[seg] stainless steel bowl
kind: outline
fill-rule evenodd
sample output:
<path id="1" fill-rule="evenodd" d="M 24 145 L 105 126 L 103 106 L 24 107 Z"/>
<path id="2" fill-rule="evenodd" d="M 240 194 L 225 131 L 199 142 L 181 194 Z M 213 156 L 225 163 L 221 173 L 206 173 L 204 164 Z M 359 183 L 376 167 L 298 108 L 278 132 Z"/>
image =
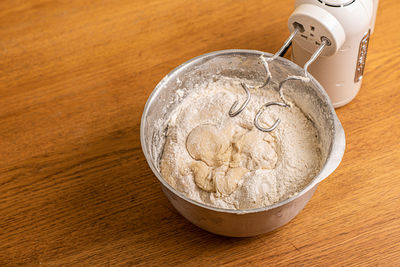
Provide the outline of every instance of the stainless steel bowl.
<path id="1" fill-rule="evenodd" d="M 320 171 L 305 188 L 293 197 L 267 207 L 247 210 L 236 210 L 217 208 L 206 205 L 190 199 L 170 186 L 161 176 L 159 165 L 160 158 L 164 143 L 166 130 L 169 114 L 182 100 L 196 84 L 223 76 L 251 79 L 262 82 L 265 77 L 263 68 L 259 61 L 259 55 L 271 56 L 271 54 L 252 50 L 224 50 L 214 52 L 197 57 L 188 61 L 176 68 L 161 80 L 148 99 L 142 116 L 140 133 L 142 149 L 150 167 L 160 182 L 163 191 L 174 207 L 187 219 L 194 224 L 210 232 L 222 235 L 237 237 L 253 236 L 271 231 L 285 224 L 295 217 L 304 207 L 311 198 L 317 187 L 318 183 L 330 175 L 339 165 L 345 150 L 345 136 L 342 126 L 326 93 L 321 85 L 312 77 L 310 83 L 297 82 L 295 86 L 285 88 L 285 95 L 289 95 L 294 101 L 314 123 L 322 141 L 322 155 L 324 164 Z M 274 86 L 289 75 L 303 75 L 303 69 L 292 62 L 283 58 L 278 58 L 270 65 Z M 177 90 L 183 95 L 183 97 L 178 97 Z"/>

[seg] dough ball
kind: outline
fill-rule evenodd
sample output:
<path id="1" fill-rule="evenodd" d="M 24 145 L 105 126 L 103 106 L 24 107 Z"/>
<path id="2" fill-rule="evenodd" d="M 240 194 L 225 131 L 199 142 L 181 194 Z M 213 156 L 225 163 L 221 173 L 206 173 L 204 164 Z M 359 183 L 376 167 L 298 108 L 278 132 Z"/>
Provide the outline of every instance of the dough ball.
<path id="1" fill-rule="evenodd" d="M 237 188 L 238 187 L 238 183 L 240 182 L 244 175 L 248 170 L 245 168 L 240 167 L 238 168 L 233 168 L 229 169 L 225 176 L 223 176 L 217 177 L 216 182 L 216 187 L 219 192 L 224 195 L 229 195 L 234 192 Z"/>
<path id="2" fill-rule="evenodd" d="M 192 170 L 194 178 L 196 185 L 205 191 L 210 192 L 215 192 L 215 187 L 213 179 L 212 174 L 211 168 L 207 166 L 204 162 L 200 161 L 196 161 L 191 164 L 190 169 Z"/>
<path id="3" fill-rule="evenodd" d="M 186 149 L 193 159 L 198 160 L 204 161 L 208 166 L 221 166 L 225 162 L 229 161 L 230 156 L 231 152 L 230 137 L 228 131 L 220 131 L 216 126 L 208 124 L 204 124 L 198 126 L 191 131 L 188 136 L 186 140 Z"/>

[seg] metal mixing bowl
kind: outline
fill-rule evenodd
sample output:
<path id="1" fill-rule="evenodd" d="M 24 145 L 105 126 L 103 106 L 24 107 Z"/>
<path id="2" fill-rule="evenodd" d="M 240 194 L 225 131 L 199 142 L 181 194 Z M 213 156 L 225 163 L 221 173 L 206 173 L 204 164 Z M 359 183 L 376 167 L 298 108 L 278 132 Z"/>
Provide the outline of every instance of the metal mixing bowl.
<path id="1" fill-rule="evenodd" d="M 344 153 L 345 145 L 345 136 L 342 126 L 326 93 L 321 85 L 311 76 L 311 83 L 295 82 L 295 86 L 287 86 L 284 90 L 285 95 L 289 95 L 296 104 L 313 121 L 322 141 L 322 151 L 323 165 L 320 171 L 302 191 L 290 198 L 270 206 L 247 210 L 237 210 L 217 208 L 203 204 L 188 198 L 173 188 L 162 178 L 159 165 L 160 158 L 164 143 L 169 115 L 195 85 L 208 80 L 214 80 L 221 76 L 242 78 L 262 82 L 265 78 L 265 73 L 259 59 L 259 55 L 272 56 L 271 54 L 252 50 L 225 50 L 214 52 L 197 57 L 188 61 L 176 68 L 161 80 L 150 96 L 145 106 L 141 122 L 140 132 L 142 149 L 150 167 L 161 184 L 162 190 L 177 211 L 194 224 L 210 232 L 222 235 L 238 237 L 252 236 L 271 231 L 285 224 L 295 217 L 304 207 L 311 198 L 319 183 L 333 172 L 339 164 Z M 304 75 L 304 70 L 292 62 L 283 58 L 278 58 L 270 64 L 273 86 L 277 87 L 278 82 L 284 79 L 289 75 Z"/>

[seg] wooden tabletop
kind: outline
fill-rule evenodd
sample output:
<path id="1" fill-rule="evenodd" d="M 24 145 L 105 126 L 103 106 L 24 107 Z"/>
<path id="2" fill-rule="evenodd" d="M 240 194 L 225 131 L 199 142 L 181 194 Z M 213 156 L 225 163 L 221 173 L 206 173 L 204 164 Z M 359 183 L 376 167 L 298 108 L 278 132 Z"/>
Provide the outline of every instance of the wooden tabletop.
<path id="1" fill-rule="evenodd" d="M 71 1 L 35 0 L 28 1 L 2 0 L 0 4 L 0 265 L 46 265 L 154 266 L 165 265 L 175 266 L 264 265 L 400 265 L 400 44 L 400 1 L 390 0 L 380 1 L 375 31 L 371 39 L 363 86 L 356 99 L 336 111 L 346 131 L 347 147 L 341 166 L 327 179 L 321 183 L 316 193 L 304 210 L 290 223 L 270 233 L 252 238 L 235 239 L 213 235 L 194 226 L 178 214 L 164 196 L 142 153 L 139 138 L 140 119 L 146 100 L 157 83 L 173 68 L 189 59 L 207 52 L 224 49 L 243 48 L 275 52 L 288 36 L 287 20 L 293 9 L 293 1 L 256 0 L 186 1 L 171 0 Z"/>

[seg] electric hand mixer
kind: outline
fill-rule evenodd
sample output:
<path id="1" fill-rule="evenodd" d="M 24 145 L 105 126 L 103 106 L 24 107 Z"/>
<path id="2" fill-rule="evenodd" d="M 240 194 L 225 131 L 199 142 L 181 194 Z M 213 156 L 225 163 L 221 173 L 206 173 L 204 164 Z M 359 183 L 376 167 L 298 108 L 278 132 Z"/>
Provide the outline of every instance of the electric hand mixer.
<path id="1" fill-rule="evenodd" d="M 316 59 L 314 64 L 310 68 L 310 73 L 320 82 L 327 92 L 330 97 L 334 107 L 340 107 L 350 102 L 357 94 L 361 85 L 361 80 L 363 75 L 370 33 L 373 31 L 378 3 L 378 0 L 297 0 L 295 3 L 295 9 L 288 21 L 289 30 L 293 32 L 296 28 L 300 28 L 300 33 L 295 36 L 293 41 L 292 60 L 297 64 L 301 66 L 307 61 L 310 56 L 321 44 L 322 38 L 326 38 L 331 42 L 322 52 L 320 57 Z"/>
<path id="2" fill-rule="evenodd" d="M 296 8 L 289 19 L 289 28 L 291 34 L 279 51 L 269 58 L 261 57 L 267 77 L 264 83 L 259 86 L 250 86 L 243 83 L 241 84 L 246 93 L 246 100 L 235 112 L 238 102 L 234 102 L 229 112 L 230 117 L 236 116 L 242 112 L 250 101 L 251 95 L 249 89 L 257 87 L 262 88 L 266 86 L 272 77 L 268 64 L 274 60 L 293 42 L 292 60 L 299 65 L 304 65 L 304 76 L 290 76 L 279 83 L 278 91 L 283 102 L 269 102 L 263 105 L 255 116 L 254 125 L 260 131 L 269 132 L 274 130 L 281 123 L 278 118 L 270 128 L 263 128 L 258 121 L 261 114 L 267 107 L 274 105 L 285 107 L 292 106 L 285 98 L 282 89 L 286 81 L 296 80 L 309 83 L 308 70 L 310 66 L 310 72 L 324 87 L 330 97 L 334 107 L 340 107 L 351 101 L 359 91 L 364 70 L 369 38 L 374 25 L 378 3 L 378 0 L 296 0 Z"/>

